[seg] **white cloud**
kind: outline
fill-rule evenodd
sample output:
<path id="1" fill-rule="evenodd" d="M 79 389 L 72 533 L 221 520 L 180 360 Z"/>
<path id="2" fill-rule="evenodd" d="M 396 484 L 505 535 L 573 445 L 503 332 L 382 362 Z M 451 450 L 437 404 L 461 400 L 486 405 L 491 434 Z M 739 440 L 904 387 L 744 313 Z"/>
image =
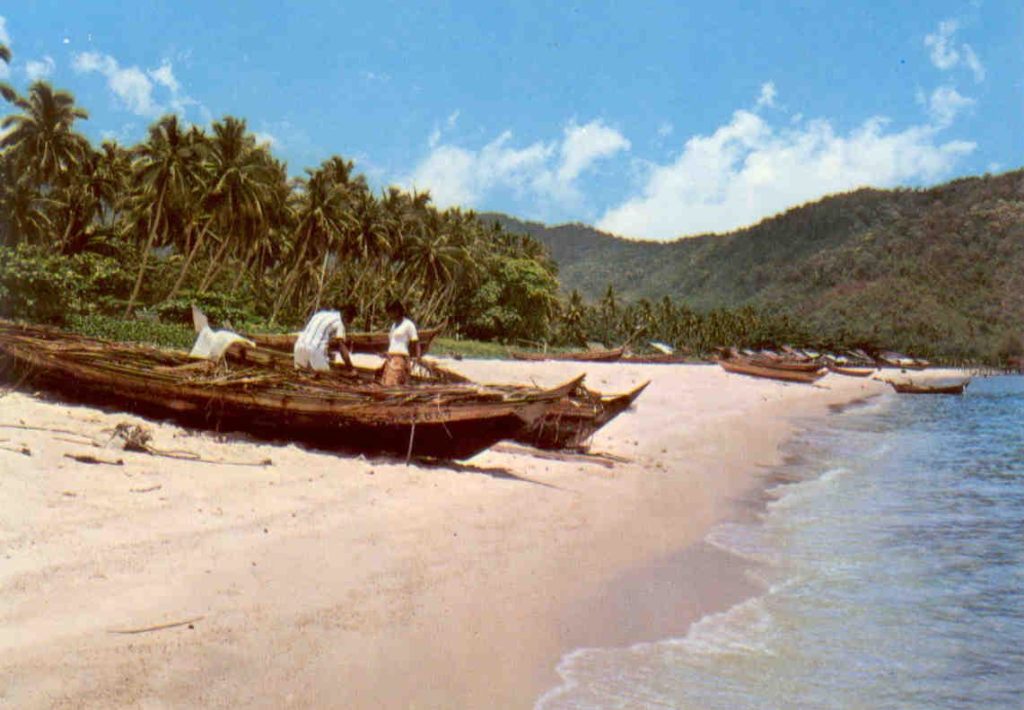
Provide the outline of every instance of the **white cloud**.
<path id="1" fill-rule="evenodd" d="M 414 189 L 429 190 L 436 204 L 443 206 L 476 204 L 492 191 L 511 190 L 518 195 L 529 194 L 543 201 L 572 204 L 581 198 L 575 184 L 577 179 L 598 161 L 630 147 L 629 141 L 617 131 L 597 120 L 584 125 L 571 122 L 564 129 L 562 139 L 556 142 L 538 141 L 524 147 L 512 146 L 512 132 L 506 131 L 477 151 L 440 142 L 442 133 L 438 128 L 431 132 L 429 143 L 430 152 L 409 175 L 401 179 L 400 183 Z M 449 117 L 448 126 L 454 125 L 456 113 Z"/>
<path id="2" fill-rule="evenodd" d="M 770 108 L 775 106 L 776 89 L 773 82 L 767 82 L 761 86 L 759 98 L 756 103 L 756 108 L 768 107 Z"/>
<path id="3" fill-rule="evenodd" d="M 571 123 L 565 130 L 560 152 L 562 160 L 557 172 L 557 181 L 565 185 L 570 185 L 585 170 L 598 160 L 612 155 L 623 150 L 630 150 L 631 143 L 618 131 L 603 124 L 599 119 L 582 126 Z"/>
<path id="4" fill-rule="evenodd" d="M 934 123 L 889 131 L 886 118 L 871 118 L 845 135 L 838 135 L 828 120 L 814 120 L 776 127 L 751 111 L 736 111 L 729 122 L 708 135 L 691 137 L 673 162 L 652 167 L 639 194 L 606 211 L 597 226 L 604 230 L 628 236 L 664 239 L 709 232 L 721 232 L 745 226 L 797 204 L 861 186 L 891 186 L 917 180 L 933 180 L 948 174 L 958 159 L 974 150 L 975 143 L 959 141 L 940 142 L 938 134 L 969 101 L 950 89 L 935 92 L 928 106 L 936 116 Z"/>
<path id="5" fill-rule="evenodd" d="M 924 44 L 931 50 L 930 57 L 933 65 L 942 70 L 947 70 L 955 67 L 960 60 L 960 55 L 956 48 L 951 45 L 953 37 L 960 25 L 954 20 L 941 21 L 936 33 L 925 35 Z"/>
<path id="6" fill-rule="evenodd" d="M 944 128 L 952 124 L 961 111 L 973 105 L 975 101 L 960 94 L 951 86 L 943 86 L 936 89 L 925 102 L 932 120 L 936 126 Z"/>
<path id="7" fill-rule="evenodd" d="M 25 63 L 25 73 L 30 81 L 39 80 L 51 76 L 56 66 L 54 59 L 48 55 L 39 60 L 30 60 Z"/>
<path id="8" fill-rule="evenodd" d="M 985 78 L 986 73 L 984 67 L 974 51 L 969 45 L 965 44 L 963 48 L 964 64 L 971 70 L 976 82 L 981 83 Z"/>
<path id="9" fill-rule="evenodd" d="M 207 114 L 203 106 L 186 94 L 174 74 L 171 62 L 166 60 L 156 69 L 145 71 L 136 66 L 122 67 L 114 57 L 96 52 L 85 52 L 75 55 L 72 66 L 77 73 L 98 73 L 104 76 L 110 89 L 125 108 L 137 115 L 152 118 L 169 111 L 184 117 L 188 106 L 197 106 L 202 114 Z M 158 91 L 165 96 L 159 101 L 155 95 Z"/>
<path id="10" fill-rule="evenodd" d="M 674 127 L 672 123 L 667 121 L 663 121 L 658 127 L 657 132 L 658 136 L 663 138 L 667 137 L 673 133 Z"/>
<path id="11" fill-rule="evenodd" d="M 971 46 L 965 43 L 957 46 L 955 40 L 955 35 L 959 29 L 959 23 L 955 20 L 945 20 L 940 23 L 935 33 L 926 35 L 924 43 L 930 50 L 930 58 L 933 65 L 940 70 L 948 71 L 962 65 L 969 69 L 977 82 L 983 81 L 985 77 L 985 68 Z"/>

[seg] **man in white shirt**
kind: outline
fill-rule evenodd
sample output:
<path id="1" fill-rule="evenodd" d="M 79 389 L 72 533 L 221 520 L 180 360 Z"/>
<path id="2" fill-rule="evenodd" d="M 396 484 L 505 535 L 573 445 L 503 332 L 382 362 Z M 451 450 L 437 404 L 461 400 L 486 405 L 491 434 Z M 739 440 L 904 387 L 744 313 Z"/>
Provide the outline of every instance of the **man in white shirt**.
<path id="1" fill-rule="evenodd" d="M 330 370 L 328 346 L 335 337 L 340 343 L 339 349 L 347 368 L 352 369 L 351 357 L 345 341 L 345 328 L 343 318 L 351 323 L 355 310 L 353 306 L 347 305 L 338 310 L 326 310 L 318 312 L 312 316 L 296 340 L 293 351 L 295 369 L 308 368 L 321 372 L 326 372 Z"/>
<path id="2" fill-rule="evenodd" d="M 418 359 L 421 353 L 417 330 L 415 324 L 407 316 L 403 305 L 396 300 L 388 304 L 386 311 L 392 322 L 390 332 L 388 353 L 381 377 L 382 384 L 386 386 L 404 385 L 408 381 L 411 371 L 410 355 Z"/>

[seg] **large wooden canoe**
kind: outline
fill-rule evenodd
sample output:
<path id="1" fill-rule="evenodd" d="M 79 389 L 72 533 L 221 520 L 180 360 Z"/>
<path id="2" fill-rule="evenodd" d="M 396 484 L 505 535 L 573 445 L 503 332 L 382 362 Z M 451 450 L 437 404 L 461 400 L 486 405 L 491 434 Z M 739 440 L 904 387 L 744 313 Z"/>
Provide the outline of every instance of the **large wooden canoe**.
<path id="1" fill-rule="evenodd" d="M 962 394 L 970 382 L 968 379 L 957 383 L 938 384 L 924 384 L 909 382 L 902 382 L 888 381 L 896 392 L 903 394 Z"/>
<path id="2" fill-rule="evenodd" d="M 348 332 L 345 339 L 351 352 L 383 354 L 387 352 L 389 344 L 389 334 L 385 332 Z M 244 335 L 261 347 L 291 353 L 299 333 L 275 334 L 265 334 L 254 333 Z M 421 353 L 426 353 L 435 338 L 443 329 L 442 325 L 431 328 L 425 328 L 418 331 Z M 341 342 L 336 339 L 332 344 L 336 347 Z"/>
<path id="3" fill-rule="evenodd" d="M 13 382 L 25 381 L 75 399 L 152 416 L 173 418 L 187 425 L 223 431 L 244 431 L 277 440 L 300 441 L 335 450 L 376 452 L 445 459 L 466 459 L 533 424 L 551 407 L 580 385 L 582 377 L 548 391 L 532 388 L 510 391 L 471 385 L 428 385 L 412 388 L 385 388 L 375 384 L 353 384 L 310 373 L 257 367 L 239 367 L 189 359 L 185 353 L 98 340 L 46 328 L 0 321 L 0 357 L 3 373 Z"/>
<path id="4" fill-rule="evenodd" d="M 827 368 L 821 367 L 813 371 L 790 369 L 783 369 L 761 363 L 756 363 L 747 359 L 733 358 L 718 360 L 720 366 L 728 372 L 789 382 L 806 383 L 812 383 L 824 376 L 827 372 Z"/>
<path id="5" fill-rule="evenodd" d="M 630 392 L 619 395 L 604 395 L 587 388 L 581 383 L 555 403 L 536 421 L 523 427 L 511 438 L 521 443 L 544 449 L 563 449 L 585 452 L 594 434 L 618 415 L 628 409 L 649 383 L 645 383 Z M 240 349 L 227 353 L 228 360 L 241 364 L 246 363 L 292 370 L 291 357 L 281 352 L 261 349 Z M 412 387 L 442 383 L 471 383 L 469 379 L 429 361 L 422 360 L 413 367 Z M 339 367 L 332 368 L 331 376 L 350 381 L 369 383 L 376 381 L 377 370 L 356 366 L 352 371 Z M 512 391 L 530 389 L 525 387 L 497 386 L 497 389 Z"/>
<path id="6" fill-rule="evenodd" d="M 618 360 L 623 356 L 624 348 L 620 347 L 612 349 L 569 352 L 555 352 L 545 353 L 510 350 L 509 354 L 516 360 L 532 361 L 545 361 L 550 360 L 592 362 L 609 362 Z"/>

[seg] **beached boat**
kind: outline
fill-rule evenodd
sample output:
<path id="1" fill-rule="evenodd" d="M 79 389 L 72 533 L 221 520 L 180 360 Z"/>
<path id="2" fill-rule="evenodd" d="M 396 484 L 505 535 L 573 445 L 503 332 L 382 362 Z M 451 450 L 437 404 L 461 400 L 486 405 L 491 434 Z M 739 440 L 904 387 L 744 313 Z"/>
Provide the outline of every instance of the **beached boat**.
<path id="1" fill-rule="evenodd" d="M 686 355 L 672 353 L 672 354 L 657 353 L 644 355 L 632 354 L 622 356 L 621 362 L 635 364 L 681 364 L 691 361 Z"/>
<path id="2" fill-rule="evenodd" d="M 595 433 L 617 416 L 628 409 L 649 383 L 645 383 L 630 392 L 620 395 L 604 395 L 587 388 L 580 383 L 552 406 L 536 421 L 521 428 L 511 439 L 538 448 L 584 451 Z M 277 351 L 263 349 L 241 348 L 227 352 L 227 360 L 239 364 L 249 364 L 293 370 L 291 356 Z M 468 378 L 426 360 L 421 360 L 414 364 L 410 387 L 439 384 L 472 383 Z M 371 383 L 377 380 L 378 369 L 357 366 L 351 370 L 335 365 L 330 376 L 350 381 L 355 380 L 365 383 Z M 526 387 L 491 385 L 497 389 L 511 392 L 530 389 Z"/>
<path id="3" fill-rule="evenodd" d="M 633 390 L 622 395 L 606 395 L 590 390 L 581 384 L 552 407 L 531 425 L 525 427 L 514 437 L 516 441 L 543 449 L 564 449 L 578 451 L 586 451 L 593 436 L 598 430 L 630 407 L 650 383 L 646 382 Z"/>
<path id="4" fill-rule="evenodd" d="M 625 348 L 620 348 L 569 352 L 533 352 L 510 350 L 509 354 L 513 359 L 526 361 L 545 361 L 550 360 L 592 362 L 610 362 L 620 360 Z"/>
<path id="5" fill-rule="evenodd" d="M 385 332 L 348 332 L 345 339 L 351 352 L 383 354 L 387 352 L 389 344 L 389 334 Z M 266 334 L 253 333 L 244 335 L 261 347 L 291 353 L 299 333 L 275 334 Z M 435 337 L 444 329 L 443 325 L 435 327 L 418 330 L 421 353 L 427 353 Z M 340 344 L 340 340 L 336 339 L 330 344 L 336 347 Z"/>
<path id="6" fill-rule="evenodd" d="M 931 364 L 926 360 L 913 358 L 899 353 L 888 351 L 879 353 L 877 360 L 883 365 L 889 367 L 912 370 L 922 370 L 927 368 Z"/>
<path id="7" fill-rule="evenodd" d="M 827 369 L 819 366 L 816 370 L 794 369 L 779 368 L 773 364 L 769 364 L 759 361 L 755 361 L 745 358 L 719 359 L 719 365 L 728 372 L 756 377 L 772 379 L 789 382 L 804 383 L 812 383 L 823 377 L 827 373 Z"/>
<path id="8" fill-rule="evenodd" d="M 925 384 L 909 382 L 902 382 L 888 381 L 896 392 L 903 394 L 962 394 L 971 381 L 969 379 L 955 383 L 945 383 Z"/>
<path id="9" fill-rule="evenodd" d="M 876 369 L 872 367 L 859 367 L 840 365 L 832 362 L 828 362 L 827 366 L 830 372 L 852 377 L 867 377 L 874 373 Z"/>
<path id="10" fill-rule="evenodd" d="M 0 359 L 7 379 L 50 389 L 70 398 L 152 416 L 173 418 L 187 425 L 223 431 L 244 431 L 278 440 L 300 441 L 335 450 L 385 452 L 397 455 L 446 459 L 466 459 L 534 424 L 545 412 L 580 385 L 582 377 L 550 390 L 523 388 L 512 391 L 471 385 L 438 384 L 406 388 L 386 388 L 376 384 L 352 383 L 301 371 L 219 364 L 191 359 L 185 353 L 98 340 L 51 329 L 0 321 Z"/>

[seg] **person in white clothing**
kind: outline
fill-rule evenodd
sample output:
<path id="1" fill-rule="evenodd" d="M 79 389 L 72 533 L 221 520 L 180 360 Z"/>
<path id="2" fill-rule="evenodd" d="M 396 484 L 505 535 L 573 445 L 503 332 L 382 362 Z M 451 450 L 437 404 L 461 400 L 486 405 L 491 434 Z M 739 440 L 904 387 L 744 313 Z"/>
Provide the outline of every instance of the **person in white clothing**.
<path id="1" fill-rule="evenodd" d="M 351 357 L 345 341 L 345 331 L 344 320 L 351 322 L 355 312 L 354 307 L 347 305 L 338 310 L 326 310 L 318 312 L 311 317 L 301 334 L 297 338 L 292 352 L 295 369 L 308 368 L 321 372 L 330 371 L 330 362 L 328 348 L 333 338 L 339 340 L 339 350 L 347 368 L 352 369 Z"/>
<path id="2" fill-rule="evenodd" d="M 411 371 L 410 357 L 419 358 L 421 354 L 417 330 L 415 324 L 407 316 L 403 305 L 396 300 L 388 304 L 386 311 L 392 322 L 390 332 L 388 353 L 381 377 L 382 384 L 386 386 L 404 385 L 408 381 Z"/>

